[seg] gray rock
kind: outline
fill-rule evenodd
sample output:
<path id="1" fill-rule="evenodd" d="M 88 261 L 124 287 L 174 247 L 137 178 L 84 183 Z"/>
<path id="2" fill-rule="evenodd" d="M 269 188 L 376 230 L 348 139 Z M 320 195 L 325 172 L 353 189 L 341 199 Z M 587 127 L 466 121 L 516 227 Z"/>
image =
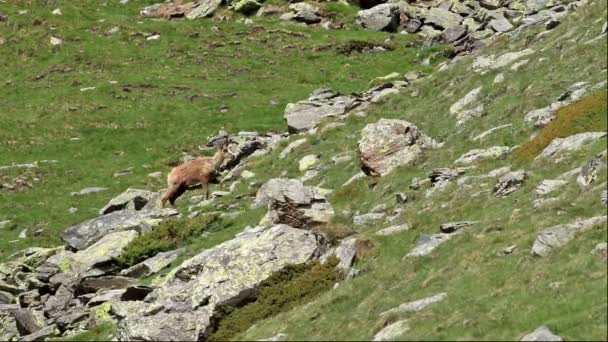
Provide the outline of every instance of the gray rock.
<path id="1" fill-rule="evenodd" d="M 359 99 L 353 96 L 344 96 L 327 89 L 318 89 L 306 100 L 288 104 L 285 109 L 284 116 L 287 122 L 289 132 L 292 134 L 306 131 L 318 125 L 324 119 L 330 117 L 340 117 L 359 105 Z M 329 92 L 330 96 L 326 96 Z"/>
<path id="2" fill-rule="evenodd" d="M 301 171 L 305 171 L 310 169 L 316 166 L 320 161 L 319 156 L 317 155 L 305 155 L 299 162 L 299 170 Z"/>
<path id="3" fill-rule="evenodd" d="M 91 270 L 97 265 L 107 263 L 120 256 L 124 248 L 140 234 L 133 230 L 128 230 L 111 233 L 106 235 L 89 247 L 76 253 L 73 258 L 72 269 L 77 273 L 84 273 Z"/>
<path id="4" fill-rule="evenodd" d="M 605 263 L 608 262 L 608 245 L 606 242 L 602 242 L 597 244 L 592 251 L 592 254 L 596 256 L 602 261 Z"/>
<path id="5" fill-rule="evenodd" d="M 478 221 L 461 221 L 457 222 L 453 222 L 445 223 L 440 225 L 440 231 L 443 233 L 453 233 L 467 227 L 474 225 Z"/>
<path id="6" fill-rule="evenodd" d="M 121 275 L 129 277 L 137 278 L 146 277 L 150 275 L 154 274 L 158 272 L 167 266 L 174 261 L 177 257 L 183 253 L 183 249 L 179 249 L 171 251 L 158 253 L 158 254 L 142 262 L 120 272 Z"/>
<path id="7" fill-rule="evenodd" d="M 221 5 L 222 1 L 220 0 L 198 0 L 197 3 L 198 5 L 186 13 L 185 12 L 185 17 L 191 20 L 211 16 L 217 9 Z"/>
<path id="8" fill-rule="evenodd" d="M 346 152 L 333 156 L 331 159 L 334 164 L 339 164 L 348 162 L 352 160 L 353 158 L 351 154 L 352 153 Z"/>
<path id="9" fill-rule="evenodd" d="M 393 323 L 385 327 L 377 333 L 373 337 L 372 341 L 388 341 L 395 340 L 404 333 L 410 330 L 409 323 L 408 325 L 408 320 L 402 320 Z"/>
<path id="10" fill-rule="evenodd" d="M 423 234 L 418 237 L 416 241 L 416 245 L 414 249 L 407 254 L 406 257 L 413 257 L 424 256 L 428 255 L 435 249 L 440 245 L 449 240 L 453 237 L 457 235 L 463 231 L 458 231 L 451 234 L 444 233 L 440 233 L 431 235 Z"/>
<path id="11" fill-rule="evenodd" d="M 438 169 L 433 169 L 429 176 L 430 181 L 433 186 L 443 186 L 448 182 L 458 177 L 463 174 L 466 170 L 463 168 L 452 169 L 448 168 L 436 168 Z"/>
<path id="12" fill-rule="evenodd" d="M 452 4 L 451 11 L 455 13 L 459 14 L 464 17 L 467 17 L 472 15 L 475 13 L 474 9 L 470 7 L 466 4 L 461 2 L 452 2 Z"/>
<path id="13" fill-rule="evenodd" d="M 513 252 L 517 247 L 517 245 L 512 245 L 508 247 L 507 247 L 496 254 L 496 255 L 500 257 L 508 255 L 513 253 Z"/>
<path id="14" fill-rule="evenodd" d="M 606 154 L 606 150 L 595 157 L 590 159 L 581 169 L 579 174 L 577 177 L 577 183 L 583 188 L 587 187 L 596 180 L 603 171 L 604 173 L 607 166 Z"/>
<path id="15" fill-rule="evenodd" d="M 405 31 L 409 33 L 416 33 L 421 28 L 422 24 L 423 23 L 419 20 L 414 18 L 408 21 L 405 27 Z"/>
<path id="16" fill-rule="evenodd" d="M 280 153 L 279 158 L 279 159 L 283 159 L 289 155 L 292 151 L 306 142 L 307 142 L 307 138 L 301 138 L 303 139 L 298 139 L 293 141 L 286 146 L 284 150 Z"/>
<path id="17" fill-rule="evenodd" d="M 263 6 L 258 2 L 254 0 L 239 0 L 234 2 L 233 2 L 230 7 L 233 11 L 241 13 L 246 15 L 251 14 L 255 12 L 260 8 Z"/>
<path id="18" fill-rule="evenodd" d="M 457 164 L 470 164 L 481 160 L 500 159 L 505 158 L 510 152 L 511 148 L 507 146 L 495 146 L 485 149 L 475 149 L 468 152 L 463 155 L 454 162 Z"/>
<path id="19" fill-rule="evenodd" d="M 16 340 L 19 336 L 19 332 L 16 325 L 16 322 L 13 316 L 9 311 L 3 310 L 0 305 L 0 340 L 5 341 L 12 341 Z"/>
<path id="20" fill-rule="evenodd" d="M 362 179 L 366 177 L 366 175 L 362 170 L 354 175 L 342 185 L 342 187 L 347 186 L 360 179 Z"/>
<path id="21" fill-rule="evenodd" d="M 394 226 L 393 226 L 386 228 L 380 230 L 375 233 L 376 235 L 385 236 L 396 234 L 401 232 L 410 230 L 412 228 L 406 223 L 403 224 Z"/>
<path id="22" fill-rule="evenodd" d="M 369 224 L 375 221 L 379 221 L 385 218 L 387 214 L 383 213 L 366 213 L 368 214 L 358 215 L 353 218 L 353 223 L 358 226 L 365 225 Z"/>
<path id="23" fill-rule="evenodd" d="M 260 8 L 256 14 L 257 17 L 275 16 L 283 14 L 285 12 L 283 8 L 276 6 L 268 5 L 261 8 Z"/>
<path id="24" fill-rule="evenodd" d="M 459 26 L 454 26 L 449 28 L 444 31 L 443 30 L 442 36 L 444 40 L 448 43 L 452 43 L 462 38 L 467 35 L 467 30 L 465 26 L 461 25 L 457 25 Z"/>
<path id="25" fill-rule="evenodd" d="M 480 6 L 487 9 L 492 10 L 498 9 L 501 5 L 501 1 L 499 0 L 480 0 L 479 3 Z"/>
<path id="26" fill-rule="evenodd" d="M 362 170 L 368 175 L 375 176 L 383 176 L 393 171 L 396 167 L 409 164 L 418 158 L 425 149 L 434 148 L 440 146 L 431 138 L 422 133 L 416 126 L 406 121 L 393 119 L 380 119 L 377 123 L 369 124 L 362 130 L 361 137 L 358 144 L 362 166 Z"/>
<path id="27" fill-rule="evenodd" d="M 87 306 L 91 307 L 99 305 L 108 302 L 115 301 L 119 301 L 124 293 L 125 293 L 127 289 L 122 288 L 116 289 L 102 290 L 94 295 L 88 302 Z"/>
<path id="28" fill-rule="evenodd" d="M 60 285 L 56 292 L 54 296 L 52 296 L 45 302 L 44 307 L 44 311 L 47 316 L 52 318 L 57 317 L 64 315 L 68 307 L 68 303 L 74 298 L 73 293 L 70 287 L 66 285 Z"/>
<path id="29" fill-rule="evenodd" d="M 80 195 L 84 195 L 101 192 L 107 190 L 107 188 L 101 187 L 88 187 L 76 192 L 72 192 L 71 195 L 73 196 Z"/>
<path id="30" fill-rule="evenodd" d="M 558 189 L 564 185 L 566 185 L 568 182 L 564 180 L 556 180 L 546 179 L 541 182 L 537 187 L 535 191 L 538 196 L 543 196 L 548 194 Z"/>
<path id="31" fill-rule="evenodd" d="M 485 131 L 478 135 L 471 139 L 474 141 L 478 141 L 481 140 L 487 136 L 499 130 L 510 127 L 513 125 L 511 124 L 504 124 L 506 125 L 502 125 L 495 127 L 494 127 L 486 131 Z"/>
<path id="32" fill-rule="evenodd" d="M 395 308 L 385 311 L 380 314 L 381 316 L 389 314 L 399 313 L 406 312 L 415 312 L 420 311 L 426 307 L 432 304 L 440 302 L 444 300 L 448 297 L 447 293 L 441 293 L 425 298 L 417 300 L 410 302 L 404 303 Z"/>
<path id="33" fill-rule="evenodd" d="M 2 291 L 0 291 L 0 304 L 13 304 L 15 301 L 15 296 L 12 294 L 8 292 Z"/>
<path id="34" fill-rule="evenodd" d="M 161 286 L 148 295 L 145 302 L 119 302 L 112 305 L 118 319 L 116 337 L 120 340 L 178 340 L 185 341 L 196 340 L 208 335 L 211 321 L 215 319 L 216 311 L 222 305 L 236 305 L 256 295 L 256 287 L 274 273 L 282 269 L 287 265 L 305 263 L 320 254 L 319 250 L 322 246 L 313 233 L 283 225 L 279 225 L 262 231 L 254 231 L 246 232 L 230 240 L 205 251 L 186 261 L 180 266 L 172 271 Z"/>
<path id="35" fill-rule="evenodd" d="M 80 294 L 95 293 L 99 293 L 100 291 L 104 291 L 121 289 L 125 289 L 134 284 L 135 280 L 131 278 L 120 276 L 105 276 L 103 277 L 87 278 L 82 281 L 77 287 L 76 291 Z"/>
<path id="36" fill-rule="evenodd" d="M 539 327 L 532 332 L 524 336 L 520 341 L 564 341 L 561 337 L 552 333 L 549 328 L 543 325 Z"/>
<path id="37" fill-rule="evenodd" d="M 531 49 L 526 49 L 521 51 L 515 52 L 508 52 L 501 55 L 497 57 L 493 55 L 487 56 L 480 56 L 475 59 L 472 65 L 473 70 L 478 72 L 482 71 L 486 69 L 491 69 L 496 70 L 505 67 L 514 62 L 522 58 L 530 55 L 536 52 Z"/>
<path id="38" fill-rule="evenodd" d="M 399 24 L 399 6 L 391 3 L 381 4 L 366 10 L 359 11 L 355 19 L 356 23 L 367 29 L 379 31 L 394 31 Z"/>
<path id="39" fill-rule="evenodd" d="M 286 340 L 288 336 L 286 334 L 282 333 L 279 333 L 271 337 L 265 339 L 261 339 L 257 341 L 284 341 Z"/>
<path id="40" fill-rule="evenodd" d="M 64 240 L 72 247 L 78 250 L 85 249 L 101 239 L 104 236 L 110 233 L 122 231 L 133 230 L 139 232 L 144 232 L 149 230 L 159 224 L 163 219 L 177 215 L 179 213 L 174 209 L 167 208 L 158 210 L 147 210 L 137 211 L 127 210 L 117 211 L 89 220 L 66 229 L 61 235 Z"/>
<path id="41" fill-rule="evenodd" d="M 12 312 L 16 322 L 16 325 L 19 331 L 20 335 L 25 336 L 34 333 L 38 331 L 44 327 L 44 322 L 41 322 L 39 318 L 35 315 L 33 310 L 29 309 L 19 309 Z"/>
<path id="42" fill-rule="evenodd" d="M 459 100 L 452 105 L 449 110 L 451 115 L 457 115 L 460 113 L 476 101 L 482 89 L 482 85 L 472 90 Z"/>
<path id="43" fill-rule="evenodd" d="M 60 333 L 55 324 L 48 326 L 42 328 L 35 332 L 25 336 L 20 337 L 20 341 L 44 341 L 48 338 L 55 337 L 60 335 Z"/>
<path id="44" fill-rule="evenodd" d="M 344 270 L 348 270 L 354 263 L 356 258 L 357 250 L 357 238 L 348 238 L 342 241 L 341 241 L 335 251 L 335 255 L 339 261 L 338 267 Z"/>
<path id="45" fill-rule="evenodd" d="M 607 216 L 598 216 L 573 222 L 571 223 L 558 225 L 544 230 L 537 236 L 532 248 L 532 254 L 538 256 L 546 256 L 553 250 L 561 247 L 565 245 L 575 237 L 579 233 L 586 231 L 599 224 L 605 224 L 607 220 Z"/>
<path id="46" fill-rule="evenodd" d="M 501 18 L 493 19 L 489 21 L 489 25 L 494 31 L 502 33 L 507 32 L 513 29 L 514 26 L 505 18 Z"/>
<path id="47" fill-rule="evenodd" d="M 431 24 L 440 28 L 445 29 L 460 25 L 462 21 L 462 17 L 459 15 L 451 12 L 447 10 L 436 7 L 430 9 L 425 22 L 427 24 Z"/>
<path id="48" fill-rule="evenodd" d="M 310 11 L 300 11 L 296 13 L 295 14 L 292 19 L 296 21 L 301 22 L 308 24 L 314 24 L 320 22 L 322 19 L 320 15 L 316 12 Z"/>
<path id="49" fill-rule="evenodd" d="M 604 190 L 601 195 L 600 198 L 601 202 L 605 205 L 608 206 L 608 190 Z"/>
<path id="50" fill-rule="evenodd" d="M 503 197 L 508 195 L 518 189 L 522 185 L 525 178 L 527 174 L 524 170 L 517 170 L 519 171 L 510 172 L 500 177 L 497 183 L 494 188 L 494 197 Z"/>
<path id="51" fill-rule="evenodd" d="M 127 190 L 111 200 L 103 208 L 99 210 L 99 215 L 104 215 L 112 212 L 126 209 L 137 210 L 141 210 L 147 203 L 159 195 L 154 192 L 143 190 L 129 188 Z"/>
<path id="52" fill-rule="evenodd" d="M 557 155 L 567 152 L 577 151 L 586 145 L 599 139 L 606 137 L 607 133 L 605 132 L 587 132 L 585 133 L 581 133 L 569 136 L 565 138 L 555 138 L 535 159 L 546 158 L 550 158 L 554 159 Z"/>
<path id="53" fill-rule="evenodd" d="M 75 326 L 81 327 L 83 328 L 87 327 L 87 324 L 90 317 L 90 313 L 82 308 L 72 308 L 69 313 L 62 315 L 55 320 L 57 327 L 62 331 L 70 329 L 74 330 Z"/>

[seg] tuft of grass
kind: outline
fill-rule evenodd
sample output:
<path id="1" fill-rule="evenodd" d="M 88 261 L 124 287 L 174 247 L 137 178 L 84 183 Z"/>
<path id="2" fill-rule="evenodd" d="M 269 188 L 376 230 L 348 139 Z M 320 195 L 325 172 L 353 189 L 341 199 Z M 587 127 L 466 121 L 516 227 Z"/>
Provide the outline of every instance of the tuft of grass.
<path id="1" fill-rule="evenodd" d="M 226 341 L 232 339 L 238 334 L 245 331 L 257 321 L 271 317 L 309 301 L 319 294 L 331 288 L 337 281 L 341 280 L 343 276 L 342 272 L 336 269 L 338 258 L 332 257 L 324 265 L 317 261 L 299 265 L 291 265 L 274 274 L 261 285 L 258 290 L 259 295 L 255 301 L 240 307 L 228 306 L 220 308 L 219 313 L 220 320 L 215 331 L 209 336 L 208 341 Z"/>
<path id="2" fill-rule="evenodd" d="M 515 160 L 524 161 L 534 159 L 553 139 L 566 137 L 575 134 L 585 132 L 592 130 L 605 130 L 608 125 L 608 119 L 606 113 L 608 109 L 607 98 L 608 92 L 605 90 L 601 90 L 561 108 L 556 112 L 554 120 L 541 129 L 535 137 L 522 145 L 514 152 L 513 157 Z"/>
<path id="3" fill-rule="evenodd" d="M 129 267 L 157 254 L 158 253 L 175 249 L 181 246 L 190 239 L 223 224 L 219 218 L 219 213 L 210 213 L 203 216 L 190 219 L 178 219 L 165 221 L 154 229 L 141 235 L 131 242 L 124 250 L 121 256 L 116 259 L 117 263 L 123 267 Z"/>

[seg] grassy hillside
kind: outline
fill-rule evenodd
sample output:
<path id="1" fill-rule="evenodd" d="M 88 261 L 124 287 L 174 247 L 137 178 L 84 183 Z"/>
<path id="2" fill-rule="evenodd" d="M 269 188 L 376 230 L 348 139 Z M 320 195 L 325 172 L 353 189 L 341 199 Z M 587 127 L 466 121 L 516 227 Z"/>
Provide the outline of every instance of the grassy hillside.
<path id="1" fill-rule="evenodd" d="M 606 263 L 590 252 L 598 243 L 608 241 L 607 224 L 597 226 L 544 258 L 534 257 L 529 253 L 537 233 L 548 227 L 606 213 L 606 206 L 598 200 L 608 181 L 605 168 L 588 189 L 581 189 L 574 179 L 550 195 L 558 199 L 537 208 L 535 189 L 543 179 L 554 179 L 579 166 L 606 149 L 607 141 L 604 137 L 557 161 L 533 159 L 552 138 L 585 131 L 606 131 L 606 87 L 558 112 L 556 121 L 540 131 L 524 121 L 525 113 L 551 104 L 572 84 L 583 81 L 594 85 L 606 79 L 606 39 L 596 39 L 606 18 L 607 0 L 591 0 L 553 30 L 539 36 L 544 28 L 531 28 L 512 38 L 504 36 L 477 53 L 484 55 L 534 49 L 526 64 L 516 70 L 506 67 L 481 73 L 471 70 L 475 56 L 464 57 L 441 72 L 435 66 L 442 58 L 434 58 L 431 67 L 420 64 L 442 48 L 421 50 L 412 37 L 351 29 L 338 31 L 303 28 L 264 18 L 263 28 L 234 22 L 137 20 L 137 12 L 146 1 L 130 1 L 126 6 L 112 2 L 102 8 L 92 0 L 78 6 L 58 0 L 46 6 L 35 6 L 29 15 L 18 15 L 19 3 L 2 4 L 1 10 L 11 17 L 0 33 L 9 43 L 0 46 L 0 73 L 8 80 L 0 85 L 3 113 L 0 117 L 0 165 L 56 158 L 58 163 L 40 164 L 32 188 L 19 191 L 0 190 L 0 219 L 13 219 L 0 241 L 0 259 L 26 246 L 59 245 L 58 231 L 92 216 L 109 198 L 128 187 L 163 188 L 163 182 L 146 176 L 149 172 L 170 170 L 166 162 L 180 157 L 183 152 L 197 154 L 206 137 L 223 127 L 228 130 L 286 130 L 281 117 L 286 103 L 303 99 L 314 89 L 325 85 L 344 92 L 364 90 L 371 79 L 393 72 L 424 71 L 428 76 L 373 107 L 365 118 L 350 116 L 343 127 L 312 135 L 286 159 L 277 158 L 283 147 L 302 136 L 292 137 L 269 155 L 248 160 L 245 167 L 256 176 L 239 184 L 233 193 L 215 202 L 245 211 L 241 216 L 207 225 L 210 234 L 201 238 L 197 218 L 182 224 L 193 236 L 179 236 L 166 248 L 187 247 L 188 253 L 173 263 L 228 239 L 247 225 L 254 225 L 264 216 L 264 210 L 249 210 L 250 196 L 266 180 L 281 176 L 302 177 L 297 162 L 307 154 L 320 154 L 322 171 L 306 183 L 335 190 L 329 199 L 337 215 L 332 225 L 354 230 L 360 238 L 370 240 L 374 247 L 356 265 L 362 274 L 316 296 L 306 296 L 306 303 L 279 297 L 283 310 L 267 310 L 261 302 L 249 310 L 266 313 L 245 331 L 239 311 L 225 326 L 235 325 L 238 332 L 221 332 L 234 339 L 253 340 L 284 333 L 292 340 L 369 340 L 386 324 L 407 317 L 411 329 L 400 337 L 405 340 L 515 340 L 543 324 L 567 340 L 608 340 L 608 292 Z M 418 162 L 378 179 L 360 179 L 347 186 L 342 185 L 361 169 L 356 157 L 358 132 L 381 118 L 399 118 L 413 123 L 444 146 L 427 152 Z M 493 146 L 521 146 L 514 157 L 477 163 L 462 176 L 471 178 L 431 192 L 409 188 L 414 178 L 427 178 L 433 168 L 454 167 L 454 161 L 468 150 Z M 479 221 L 425 257 L 405 258 L 419 235 L 437 233 L 441 223 L 466 220 Z M 522 187 L 503 199 L 492 196 L 496 177 L 476 177 L 503 166 L 528 171 Z M 485 115 L 458 127 L 448 108 L 480 85 Z M 404 210 L 395 222 L 353 226 L 352 219 L 356 213 L 366 213 L 379 204 Z M 448 298 L 419 312 L 378 316 L 397 305 L 444 292 Z M 353 39 L 387 43 L 395 49 L 379 53 L 340 54 L 336 49 Z M 161 235 L 143 235 L 122 262 L 131 263 L 153 246 L 146 239 L 163 239 Z M 413 229 L 386 238 L 373 234 L 381 228 L 407 222 Z M 69 194 L 87 186 L 109 187 L 106 192 L 80 197 Z M 24 227 L 31 231 L 43 228 L 42 235 L 13 242 Z M 162 38 L 151 42 L 130 32 L 159 32 Z M 341 152 L 354 157 L 346 164 L 333 164 L 330 159 Z M 52 48 L 48 43 L 50 33 L 65 38 L 64 45 Z M 477 141 L 472 138 L 493 127 L 512 124 Z M 171 235 L 176 223 L 169 223 L 154 233 Z M 133 174 L 116 178 L 111 174 L 133 166 Z M 191 192 L 178 201 L 178 209 L 185 212 Z M 395 194 L 405 192 L 410 200 L 405 204 L 396 203 Z M 514 252 L 500 258 L 496 253 L 516 244 Z M 306 36 L 270 32 L 275 29 L 303 32 Z M 55 5 L 62 8 L 63 16 L 49 15 Z M 105 325 L 97 329 L 104 337 L 112 328 Z M 497 73 L 503 73 L 505 82 L 494 83 Z M 114 26 L 120 26 L 118 34 L 104 34 Z M 42 24 L 34 25 L 35 18 L 43 18 Z M 80 210 L 68 215 L 70 206 Z"/>

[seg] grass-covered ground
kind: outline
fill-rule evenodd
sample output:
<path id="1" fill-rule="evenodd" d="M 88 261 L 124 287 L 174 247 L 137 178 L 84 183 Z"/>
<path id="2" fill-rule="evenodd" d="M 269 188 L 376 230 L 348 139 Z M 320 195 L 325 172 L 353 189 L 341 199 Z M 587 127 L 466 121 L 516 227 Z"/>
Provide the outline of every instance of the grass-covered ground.
<path id="1" fill-rule="evenodd" d="M 281 297 L 287 305 L 277 313 L 260 302 L 251 308 L 261 319 L 244 332 L 240 310 L 225 326 L 236 325 L 239 331 L 223 331 L 221 336 L 249 340 L 269 337 L 283 331 L 293 340 L 368 340 L 387 322 L 408 317 L 410 328 L 400 339 L 417 340 L 515 340 L 543 324 L 567 340 L 607 340 L 607 265 L 590 253 L 597 243 L 608 241 L 606 224 L 580 235 L 568 245 L 541 259 L 529 255 L 536 233 L 547 227 L 605 213 L 607 208 L 598 200 L 607 183 L 605 168 L 589 189 L 581 189 L 574 179 L 550 195 L 558 200 L 535 209 L 535 187 L 544 179 L 553 179 L 581 165 L 607 147 L 605 137 L 555 163 L 548 160 L 532 162 L 538 146 L 530 150 L 530 157 L 480 162 L 463 176 L 476 176 L 506 165 L 529 172 L 522 188 L 502 199 L 491 196 L 496 178 L 470 178 L 462 188 L 455 183 L 426 197 L 426 189 L 409 189 L 413 177 L 425 178 L 433 168 L 448 167 L 469 149 L 496 146 L 535 145 L 542 135 L 523 120 L 526 113 L 554 102 L 569 86 L 582 80 L 594 84 L 606 79 L 606 40 L 584 43 L 598 36 L 606 14 L 606 0 L 591 0 L 552 31 L 538 38 L 543 28 L 530 29 L 511 39 L 504 37 L 480 52 L 486 54 L 534 49 L 528 63 L 517 70 L 506 68 L 480 73 L 471 70 L 472 56 L 409 86 L 404 92 L 374 107 L 366 118 L 350 117 L 346 126 L 308 137 L 308 141 L 284 160 L 279 160 L 280 147 L 270 155 L 246 162 L 258 185 L 286 171 L 288 177 L 301 177 L 296 162 L 306 154 L 321 154 L 322 172 L 307 183 L 335 190 L 329 199 L 337 214 L 333 226 L 356 231 L 362 239 L 371 240 L 375 248 L 357 263 L 361 275 L 317 296 L 306 297 L 307 304 Z M 79 6 L 57 1 L 65 16 L 53 17 L 46 6 L 25 17 L 14 14 L 20 5 L 10 3 L 1 8 L 23 27 L 10 21 L 0 34 L 17 39 L 17 44 L 0 46 L 8 58 L 0 61 L 0 69 L 13 83 L 0 85 L 0 94 L 10 102 L 2 108 L 10 114 L 0 116 L 1 149 L 0 164 L 57 158 L 56 164 L 42 164 L 40 180 L 30 189 L 18 192 L 1 191 L 0 218 L 14 217 L 15 225 L 1 242 L 2 256 L 28 245 L 58 245 L 57 233 L 67 225 L 94 216 L 98 208 L 113 195 L 128 187 L 161 188 L 165 184 L 146 178 L 148 172 L 170 169 L 162 162 L 179 157 L 182 152 L 197 153 L 196 148 L 222 126 L 229 130 L 285 130 L 281 117 L 286 102 L 302 99 L 314 88 L 326 85 L 345 92 L 363 90 L 371 79 L 396 71 L 432 71 L 419 63 L 435 51 L 406 47 L 411 37 L 356 30 L 335 31 L 315 30 L 264 21 L 264 30 L 236 23 L 141 20 L 139 25 L 136 13 L 144 2 L 108 6 L 88 13 L 74 28 L 76 7 L 98 8 L 92 1 Z M 367 124 L 382 118 L 399 118 L 416 124 L 423 132 L 446 145 L 428 152 L 414 165 L 403 167 L 380 179 L 362 179 L 342 188 L 342 184 L 361 169 L 356 161 L 357 133 Z M 230 238 L 247 225 L 254 225 L 264 214 L 264 210 L 249 211 L 247 194 L 256 191 L 244 180 L 231 195 L 217 201 L 225 208 L 236 203 L 243 214 L 218 226 L 199 218 L 183 225 L 193 236 L 175 235 L 173 222 L 162 227 L 170 247 L 187 247 L 188 253 L 179 260 Z M 577 127 L 558 120 L 541 133 L 560 137 L 583 130 L 607 131 L 604 90 L 558 113 L 558 119 L 574 117 L 565 112 L 576 106 Z M 353 228 L 352 217 L 356 212 L 365 213 L 378 204 L 406 210 L 393 224 L 408 222 L 414 229 L 385 238 L 373 234 L 388 223 Z M 442 222 L 476 220 L 476 224 L 423 258 L 405 258 L 420 233 L 437 233 Z M 485 114 L 458 127 L 449 107 L 479 85 Z M 334 48 L 312 49 L 325 44 L 338 45 L 353 39 L 383 42 L 388 38 L 395 49 L 384 53 L 341 55 Z M 448 299 L 416 313 L 379 318 L 380 313 L 403 303 L 439 293 L 448 292 Z M 127 263 L 136 261 L 159 236 L 145 235 L 124 256 Z M 43 227 L 47 236 L 9 244 L 24 227 Z M 91 185 L 110 187 L 105 193 L 73 198 L 69 193 Z M 52 66 L 61 64 L 79 70 L 32 79 Z M 72 39 L 56 50 L 48 46 L 48 32 Z M 128 34 L 137 31 L 160 32 L 160 41 L 149 41 Z M 349 163 L 333 165 L 330 157 L 347 152 L 355 158 Z M 310 38 L 270 33 L 273 28 L 306 32 Z M 513 124 L 478 141 L 471 139 L 484 131 L 505 124 Z M 134 166 L 133 175 L 113 179 L 112 172 Z M 397 192 L 406 192 L 411 201 L 402 206 L 394 201 Z M 511 245 L 518 245 L 512 254 L 499 258 L 496 253 Z M 34 17 L 44 17 L 48 26 L 30 24 Z M 178 201 L 178 209 L 185 210 L 189 194 Z M 122 28 L 116 35 L 102 34 L 116 25 Z M 505 82 L 493 84 L 498 72 L 504 73 Z M 80 93 L 80 87 L 97 86 L 95 90 Z M 71 206 L 80 208 L 75 215 L 66 214 Z"/>
<path id="2" fill-rule="evenodd" d="M 125 6 L 116 1 L 57 1 L 8 2 L 0 4 L 0 12 L 8 16 L 8 21 L 0 23 L 0 55 L 0 100 L 0 166 L 46 160 L 58 160 L 54 163 L 41 163 L 37 169 L 27 171 L 25 179 L 32 187 L 19 187 L 17 191 L 0 188 L 0 220 L 9 219 L 13 222 L 3 229 L 0 241 L 0 260 L 20 249 L 30 246 L 52 246 L 61 243 L 57 233 L 66 227 L 96 215 L 96 211 L 110 198 L 131 186 L 155 190 L 165 187 L 163 176 L 159 181 L 146 176 L 151 172 L 171 170 L 167 163 L 180 157 L 183 153 L 200 154 L 207 137 L 222 128 L 234 133 L 240 131 L 285 131 L 282 116 L 286 103 L 304 98 L 315 88 L 330 86 L 345 93 L 364 90 L 370 79 L 395 71 L 407 72 L 436 51 L 407 47 L 414 44 L 415 38 L 360 30 L 334 30 L 312 29 L 280 22 L 276 19 L 254 19 L 253 25 L 232 22 L 147 19 L 139 16 L 139 9 L 154 1 L 129 1 Z M 381 43 L 394 49 L 385 52 L 344 54 L 339 51 L 354 40 Z M 1 183 L 13 184 L 25 170 L 0 170 Z M 80 197 L 69 194 L 89 186 L 108 187 L 107 191 Z M 339 18 L 350 15 L 353 10 L 341 4 L 332 4 L 327 8 Z M 28 238 L 13 242 L 25 227 L 29 231 Z M 129 176 L 113 177 L 114 173 L 133 168 Z M 51 36 L 63 39 L 63 45 L 51 46 Z M 160 34 L 159 40 L 146 40 L 145 35 Z M 62 16 L 50 14 L 56 7 L 61 10 Z M 79 209 L 74 215 L 67 211 L 72 207 Z M 108 33 L 117 26 L 118 32 Z"/>

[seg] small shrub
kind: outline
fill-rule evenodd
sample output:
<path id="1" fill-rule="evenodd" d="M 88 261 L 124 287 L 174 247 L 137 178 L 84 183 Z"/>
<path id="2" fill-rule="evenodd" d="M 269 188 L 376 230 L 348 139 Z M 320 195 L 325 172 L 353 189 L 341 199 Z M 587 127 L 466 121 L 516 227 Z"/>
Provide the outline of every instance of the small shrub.
<path id="1" fill-rule="evenodd" d="M 541 129 L 535 137 L 523 144 L 514 152 L 513 156 L 514 160 L 527 161 L 534 159 L 554 138 L 563 138 L 575 134 L 590 131 L 605 131 L 608 124 L 608 121 L 606 113 L 608 109 L 607 100 L 608 91 L 604 90 L 600 90 L 575 102 L 561 108 L 556 112 L 554 120 Z"/>
<path id="2" fill-rule="evenodd" d="M 121 256 L 115 260 L 122 267 L 129 267 L 138 263 L 161 252 L 168 251 L 179 247 L 190 238 L 196 236 L 200 235 L 203 231 L 210 230 L 216 225 L 222 223 L 218 220 L 219 214 L 212 213 L 199 217 L 191 219 L 178 219 L 165 221 L 154 229 L 141 235 L 131 242 L 124 250 Z"/>
<path id="3" fill-rule="evenodd" d="M 209 336 L 208 341 L 224 341 L 229 340 L 238 334 L 245 331 L 257 321 L 273 316 L 309 301 L 319 294 L 329 289 L 343 277 L 342 271 L 335 270 L 339 260 L 332 256 L 324 265 L 317 261 L 301 265 L 291 265 L 274 274 L 259 286 L 257 299 L 240 307 L 230 306 L 221 307 L 218 311 L 219 321 L 214 332 Z"/>

